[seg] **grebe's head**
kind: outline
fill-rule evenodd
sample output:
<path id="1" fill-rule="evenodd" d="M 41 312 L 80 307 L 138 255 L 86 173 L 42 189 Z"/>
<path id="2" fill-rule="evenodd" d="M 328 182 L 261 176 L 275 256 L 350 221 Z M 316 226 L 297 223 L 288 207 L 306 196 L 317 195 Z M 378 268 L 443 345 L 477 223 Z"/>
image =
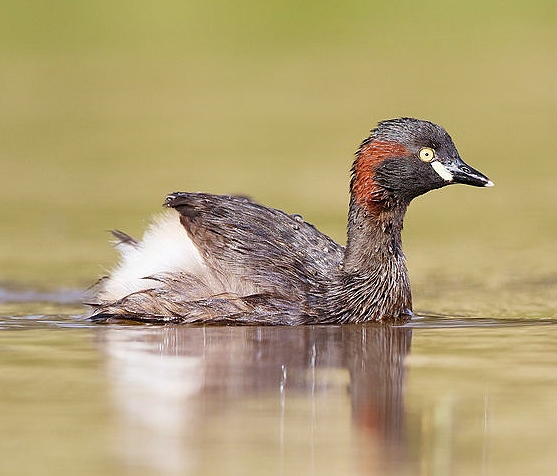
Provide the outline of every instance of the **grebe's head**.
<path id="1" fill-rule="evenodd" d="M 451 184 L 458 183 L 482 187 L 488 187 L 494 185 L 486 176 L 466 164 L 461 158 L 449 134 L 441 127 L 431 122 L 410 118 L 400 118 L 380 122 L 358 149 L 352 171 L 351 192 L 354 200 L 371 211 L 386 208 L 398 204 L 406 205 L 414 198 L 429 191 Z"/>

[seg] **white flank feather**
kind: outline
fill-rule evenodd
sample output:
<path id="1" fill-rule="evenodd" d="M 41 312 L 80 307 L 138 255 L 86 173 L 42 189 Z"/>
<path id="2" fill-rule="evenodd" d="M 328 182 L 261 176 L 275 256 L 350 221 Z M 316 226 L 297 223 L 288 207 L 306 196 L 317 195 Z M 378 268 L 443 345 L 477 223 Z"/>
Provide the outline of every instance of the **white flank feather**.
<path id="1" fill-rule="evenodd" d="M 155 217 L 145 233 L 141 241 L 136 245 L 125 243 L 117 245 L 121 255 L 121 262 L 111 274 L 104 284 L 100 297 L 105 300 L 117 300 L 135 292 L 156 287 L 160 285 L 159 281 L 144 279 L 159 273 L 185 272 L 195 275 L 203 274 L 206 269 L 205 264 L 197 248 L 180 222 L 178 212 L 171 209 Z"/>

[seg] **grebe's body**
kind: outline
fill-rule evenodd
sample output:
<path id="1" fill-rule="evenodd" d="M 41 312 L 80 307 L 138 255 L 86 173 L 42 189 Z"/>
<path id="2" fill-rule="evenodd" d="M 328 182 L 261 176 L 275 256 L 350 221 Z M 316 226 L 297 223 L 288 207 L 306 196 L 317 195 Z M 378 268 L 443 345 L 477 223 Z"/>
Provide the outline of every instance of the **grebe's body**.
<path id="1" fill-rule="evenodd" d="M 240 197 L 192 193 L 175 193 L 168 196 L 165 205 L 168 209 L 153 221 L 140 242 L 121 232 L 114 232 L 123 259 L 110 276 L 101 280 L 93 307 L 93 318 L 120 318 L 156 322 L 261 324 L 355 323 L 373 321 L 400 323 L 409 320 L 412 314 L 411 292 L 401 241 L 404 214 L 411 200 L 428 191 L 453 183 L 462 183 L 478 186 L 490 186 L 493 182 L 462 162 L 449 135 L 440 127 L 430 122 L 407 118 L 381 122 L 361 145 L 356 155 L 352 173 L 347 245 L 343 248 L 297 215 L 290 215 Z"/>

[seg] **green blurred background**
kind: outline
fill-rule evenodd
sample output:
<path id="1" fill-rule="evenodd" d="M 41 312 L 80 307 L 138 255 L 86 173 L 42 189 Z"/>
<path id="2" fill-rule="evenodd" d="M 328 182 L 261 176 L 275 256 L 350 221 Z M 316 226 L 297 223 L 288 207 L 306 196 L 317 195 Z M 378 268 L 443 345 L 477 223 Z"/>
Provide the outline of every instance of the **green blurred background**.
<path id="1" fill-rule="evenodd" d="M 243 193 L 272 206 L 299 213 L 339 241 L 344 242 L 349 170 L 355 148 L 378 120 L 406 115 L 429 119 L 442 125 L 451 133 L 463 158 L 495 181 L 493 190 L 454 186 L 419 199 L 410 207 L 404 238 L 418 309 L 504 314 L 552 312 L 557 278 L 555 250 L 556 224 L 557 76 L 557 3 L 553 0 L 515 1 L 345 1 L 158 1 L 4 1 L 0 7 L 0 281 L 3 285 L 46 288 L 86 287 L 113 265 L 116 259 L 106 229 L 118 228 L 139 236 L 152 213 L 158 211 L 166 193 L 178 190 Z"/>

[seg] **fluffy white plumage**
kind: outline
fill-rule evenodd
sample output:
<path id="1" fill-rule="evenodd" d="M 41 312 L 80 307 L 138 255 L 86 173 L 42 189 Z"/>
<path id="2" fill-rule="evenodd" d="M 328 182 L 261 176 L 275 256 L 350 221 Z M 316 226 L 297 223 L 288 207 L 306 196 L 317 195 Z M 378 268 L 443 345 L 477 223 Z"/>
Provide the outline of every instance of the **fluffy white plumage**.
<path id="1" fill-rule="evenodd" d="M 156 287 L 162 284 L 157 281 L 145 278 L 161 273 L 178 272 L 185 272 L 195 275 L 203 275 L 206 271 L 206 266 L 198 250 L 190 238 L 187 232 L 180 222 L 178 212 L 172 208 L 157 216 L 146 230 L 142 239 L 139 243 L 135 244 L 123 242 L 116 245 L 121 254 L 121 261 L 108 279 L 104 282 L 100 297 L 105 300 L 117 300 L 135 292 Z"/>

